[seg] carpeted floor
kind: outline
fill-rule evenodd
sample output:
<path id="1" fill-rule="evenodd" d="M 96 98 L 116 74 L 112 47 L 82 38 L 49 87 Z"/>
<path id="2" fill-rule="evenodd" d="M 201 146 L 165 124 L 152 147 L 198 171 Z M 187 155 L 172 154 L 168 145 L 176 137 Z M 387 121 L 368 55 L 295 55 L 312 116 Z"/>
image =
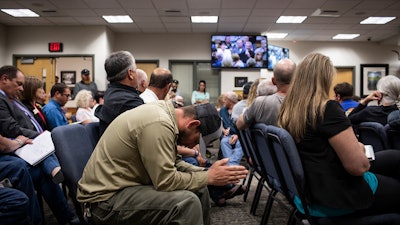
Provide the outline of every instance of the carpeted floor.
<path id="1" fill-rule="evenodd" d="M 227 205 L 224 207 L 218 207 L 213 204 L 211 210 L 211 225 L 258 225 L 261 221 L 261 217 L 263 213 L 267 198 L 269 193 L 267 189 L 263 189 L 259 204 L 257 208 L 256 215 L 250 214 L 250 210 L 254 195 L 257 185 L 257 179 L 253 179 L 253 181 L 246 202 L 243 201 L 243 196 L 237 196 L 234 198 L 227 201 Z M 286 202 L 284 207 L 275 200 L 270 217 L 268 221 L 268 225 L 282 225 L 286 224 L 289 215 L 289 211 L 284 208 L 289 207 Z M 49 209 L 46 204 L 44 204 L 45 214 L 45 225 L 57 225 L 58 223 Z M 276 198 L 280 199 L 284 198 L 278 194 Z M 72 204 L 69 205 L 73 208 Z"/>
<path id="2" fill-rule="evenodd" d="M 250 212 L 251 206 L 256 189 L 258 180 L 254 178 L 252 182 L 246 202 L 244 202 L 243 196 L 237 196 L 234 198 L 227 201 L 227 205 L 224 207 L 219 207 L 212 204 L 211 215 L 211 225 L 255 225 L 260 224 L 269 192 L 265 187 L 263 189 L 259 204 L 256 211 L 256 215 L 252 215 Z M 289 216 L 288 208 L 290 207 L 280 194 L 276 196 L 284 204 L 279 204 L 276 200 L 274 202 L 270 216 L 268 221 L 268 225 L 285 225 Z M 45 212 L 45 225 L 57 225 L 57 222 L 46 204 L 44 204 Z M 210 150 L 213 155 L 210 159 L 212 161 L 216 161 L 218 148 L 211 148 Z M 72 210 L 74 206 L 70 203 Z"/>

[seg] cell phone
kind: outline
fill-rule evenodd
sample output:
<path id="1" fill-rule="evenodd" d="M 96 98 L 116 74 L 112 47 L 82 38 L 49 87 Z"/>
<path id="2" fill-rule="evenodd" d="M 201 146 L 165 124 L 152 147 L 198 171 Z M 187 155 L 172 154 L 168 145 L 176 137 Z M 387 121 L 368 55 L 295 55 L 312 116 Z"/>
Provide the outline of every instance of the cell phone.
<path id="1" fill-rule="evenodd" d="M 365 150 L 365 153 L 367 157 L 370 161 L 374 161 L 375 160 L 375 156 L 373 146 L 371 145 L 366 145 L 364 146 Z"/>

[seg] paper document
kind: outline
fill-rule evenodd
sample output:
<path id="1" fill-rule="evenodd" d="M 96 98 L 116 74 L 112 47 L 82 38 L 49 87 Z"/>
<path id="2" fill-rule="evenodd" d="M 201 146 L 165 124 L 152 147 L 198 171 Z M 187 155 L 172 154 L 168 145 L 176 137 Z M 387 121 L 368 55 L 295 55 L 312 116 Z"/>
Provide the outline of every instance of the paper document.
<path id="1" fill-rule="evenodd" d="M 33 166 L 34 166 L 39 163 L 53 153 L 54 153 L 55 149 L 51 136 L 51 132 L 47 131 L 45 131 L 42 133 L 34 139 L 33 140 L 33 144 L 27 144 L 20 148 L 15 151 L 15 154 L 26 161 L 28 163 Z"/>
<path id="2" fill-rule="evenodd" d="M 367 145 L 363 146 L 365 147 L 365 153 L 367 157 L 370 161 L 374 161 L 375 160 L 375 156 L 374 151 L 372 145 Z"/>

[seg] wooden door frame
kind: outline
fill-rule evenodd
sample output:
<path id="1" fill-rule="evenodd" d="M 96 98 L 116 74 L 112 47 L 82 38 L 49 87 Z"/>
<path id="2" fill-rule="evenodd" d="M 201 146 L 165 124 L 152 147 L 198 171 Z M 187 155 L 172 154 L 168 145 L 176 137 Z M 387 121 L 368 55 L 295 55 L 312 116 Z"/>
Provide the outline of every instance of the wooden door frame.
<path id="1" fill-rule="evenodd" d="M 67 54 L 63 55 L 47 54 L 14 54 L 12 55 L 13 59 L 13 65 L 16 66 L 17 62 L 17 58 L 53 58 L 72 57 L 91 57 L 93 60 L 91 71 L 93 71 L 92 74 L 92 79 L 95 80 L 95 65 L 94 67 L 95 59 L 95 55 L 93 54 Z"/>

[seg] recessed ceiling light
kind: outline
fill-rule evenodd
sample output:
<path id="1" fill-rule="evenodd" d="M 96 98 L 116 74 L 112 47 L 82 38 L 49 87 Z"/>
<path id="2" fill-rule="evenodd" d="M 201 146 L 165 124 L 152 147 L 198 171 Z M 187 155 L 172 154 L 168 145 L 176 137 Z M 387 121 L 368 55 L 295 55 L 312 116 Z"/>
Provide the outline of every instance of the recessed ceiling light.
<path id="1" fill-rule="evenodd" d="M 276 22 L 277 23 L 301 23 L 308 17 L 306 16 L 280 16 Z"/>
<path id="2" fill-rule="evenodd" d="M 14 17 L 39 17 L 39 15 L 32 11 L 28 9 L 2 9 L 0 10 Z"/>
<path id="3" fill-rule="evenodd" d="M 218 21 L 218 16 L 191 16 L 191 19 L 192 23 L 217 23 Z"/>
<path id="4" fill-rule="evenodd" d="M 353 39 L 360 36 L 360 34 L 338 34 L 333 37 L 331 38 L 334 39 Z"/>
<path id="5" fill-rule="evenodd" d="M 395 17 L 368 17 L 368 18 L 360 22 L 360 24 L 385 24 L 397 18 Z"/>
<path id="6" fill-rule="evenodd" d="M 102 16 L 103 18 L 104 19 L 109 23 L 133 23 L 133 20 L 129 17 L 131 16 L 125 15 L 106 15 Z"/>
<path id="7" fill-rule="evenodd" d="M 281 39 L 285 38 L 288 34 L 289 33 L 262 33 L 262 35 L 264 35 L 268 37 L 268 39 Z"/>

